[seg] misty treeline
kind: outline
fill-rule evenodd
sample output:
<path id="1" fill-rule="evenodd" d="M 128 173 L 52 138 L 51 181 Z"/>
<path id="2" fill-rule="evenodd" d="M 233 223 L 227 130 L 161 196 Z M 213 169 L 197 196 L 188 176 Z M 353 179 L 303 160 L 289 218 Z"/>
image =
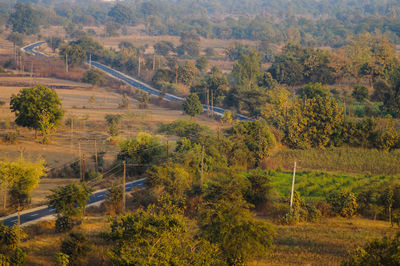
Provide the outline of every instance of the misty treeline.
<path id="1" fill-rule="evenodd" d="M 32 6 L 37 14 L 37 21 L 43 26 L 73 24 L 83 26 L 92 26 L 107 25 L 110 29 L 119 30 L 126 33 L 124 27 L 134 25 L 143 24 L 147 34 L 156 35 L 178 35 L 186 31 L 193 31 L 203 37 L 225 39 L 237 39 L 264 40 L 270 43 L 279 44 L 289 41 L 297 41 L 304 45 L 341 47 L 355 35 L 362 33 L 375 33 L 386 37 L 396 44 L 400 41 L 399 37 L 400 21 L 398 17 L 400 8 L 395 1 L 363 1 L 357 0 L 341 1 L 339 5 L 333 1 L 326 0 L 322 1 L 288 1 L 261 0 L 245 1 L 193 1 L 189 0 L 179 1 L 118 1 L 120 2 L 76 1 L 72 2 L 55 0 L 36 0 L 23 2 Z M 1 19 L 0 24 L 7 24 L 7 18 L 13 15 L 15 1 L 8 0 L 0 4 Z"/>

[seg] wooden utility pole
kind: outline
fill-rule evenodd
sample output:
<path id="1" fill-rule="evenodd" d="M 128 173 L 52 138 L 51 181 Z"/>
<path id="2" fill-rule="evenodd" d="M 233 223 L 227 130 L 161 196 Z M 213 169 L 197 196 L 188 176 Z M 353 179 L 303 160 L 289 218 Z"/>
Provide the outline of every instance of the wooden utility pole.
<path id="1" fill-rule="evenodd" d="M 82 182 L 85 182 L 85 174 L 86 170 L 85 167 L 86 169 L 85 160 L 85 154 L 83 154 L 82 165 L 82 175 L 83 179 L 82 177 Z"/>
<path id="2" fill-rule="evenodd" d="M 122 190 L 122 211 L 125 212 L 126 208 L 126 161 L 123 161 L 123 178 L 122 187 L 123 185 Z"/>
<path id="3" fill-rule="evenodd" d="M 138 58 L 138 77 L 140 77 L 141 65 L 140 55 Z"/>
<path id="4" fill-rule="evenodd" d="M 213 118 L 214 116 L 214 112 L 213 97 L 213 90 L 211 90 L 211 112 Z"/>
<path id="5" fill-rule="evenodd" d="M 153 72 L 155 70 L 156 58 L 154 53 L 153 56 Z"/>
<path id="6" fill-rule="evenodd" d="M 209 89 L 207 89 L 206 94 L 207 109 L 207 115 L 209 116 L 210 115 L 210 111 L 209 98 Z"/>
<path id="7" fill-rule="evenodd" d="M 20 243 L 20 203 L 18 199 L 17 212 L 17 247 L 19 247 Z"/>
<path id="8" fill-rule="evenodd" d="M 169 143 L 167 139 L 166 150 L 166 165 L 167 179 L 169 175 Z"/>
<path id="9" fill-rule="evenodd" d="M 204 158 L 205 148 L 203 143 L 202 148 L 201 163 L 201 174 L 200 181 L 201 187 L 203 186 L 204 170 Z"/>
<path id="10" fill-rule="evenodd" d="M 292 212 L 293 207 L 293 203 L 294 189 L 295 180 L 296 168 L 296 160 L 294 163 L 293 173 L 292 182 L 291 192 L 290 203 L 290 211 Z"/>
<path id="11" fill-rule="evenodd" d="M 91 68 L 92 62 L 92 56 L 90 52 L 89 57 L 89 68 Z"/>
<path id="12" fill-rule="evenodd" d="M 33 59 L 31 62 L 30 76 L 32 79 L 33 75 Z"/>
<path id="13" fill-rule="evenodd" d="M 79 147 L 78 145 L 79 153 L 79 158 L 80 174 L 80 180 L 82 180 L 82 159 L 81 146 L 80 139 L 78 143 Z"/>
<path id="14" fill-rule="evenodd" d="M 73 149 L 73 137 L 74 123 L 74 119 L 75 118 L 71 117 L 71 121 L 70 134 L 70 140 L 71 138 L 70 147 L 72 151 Z M 79 144 L 79 149 L 80 149 L 80 145 Z M 79 151 L 79 156 L 80 154 L 80 150 Z"/>
<path id="15" fill-rule="evenodd" d="M 97 145 L 97 141 L 95 137 L 94 142 L 95 158 L 95 171 L 98 172 L 98 158 Z"/>
<path id="16" fill-rule="evenodd" d="M 66 51 L 65 56 L 66 71 L 67 73 L 68 71 L 68 51 Z"/>

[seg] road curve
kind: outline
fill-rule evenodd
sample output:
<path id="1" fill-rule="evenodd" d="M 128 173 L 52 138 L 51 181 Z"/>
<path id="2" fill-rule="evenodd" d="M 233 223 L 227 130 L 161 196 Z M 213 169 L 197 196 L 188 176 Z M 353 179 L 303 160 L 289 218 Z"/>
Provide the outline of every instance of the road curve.
<path id="1" fill-rule="evenodd" d="M 122 81 L 130 85 L 138 88 L 152 95 L 158 96 L 162 93 L 151 86 L 136 79 L 112 68 L 95 61 L 90 61 L 92 62 L 87 61 L 86 63 L 106 73 L 110 76 L 114 78 Z M 40 41 L 26 46 L 20 49 L 30 54 L 37 56 L 43 56 L 48 57 L 45 54 L 35 51 L 35 48 L 45 43 L 44 41 Z M 185 100 L 180 97 L 168 93 L 164 95 L 164 99 L 168 101 L 172 101 L 181 102 Z M 218 107 L 213 107 L 214 113 L 221 116 L 227 111 L 222 108 Z M 237 114 L 236 116 L 238 120 L 243 121 L 251 121 L 251 119 L 241 114 Z M 207 109 L 207 105 L 202 105 L 204 111 L 208 110 Z"/>
<path id="2" fill-rule="evenodd" d="M 31 211 L 27 210 L 22 214 L 20 216 L 21 225 L 26 223 L 35 221 L 45 217 L 55 215 L 55 209 L 49 206 L 43 206 L 35 209 Z M 88 205 L 98 203 L 105 200 L 108 195 L 107 190 L 102 190 L 96 192 L 92 194 L 87 202 Z M 131 191 L 135 187 L 142 187 L 145 185 L 146 179 L 140 179 L 126 184 L 125 191 L 127 192 Z M 17 214 L 13 214 L 4 218 L 0 218 L 0 222 L 7 226 L 12 226 L 17 223 Z"/>

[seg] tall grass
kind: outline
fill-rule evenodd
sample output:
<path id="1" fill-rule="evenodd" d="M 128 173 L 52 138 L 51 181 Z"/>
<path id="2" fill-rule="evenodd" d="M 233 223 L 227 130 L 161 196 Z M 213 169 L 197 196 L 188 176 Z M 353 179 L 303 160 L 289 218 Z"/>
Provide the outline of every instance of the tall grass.
<path id="1" fill-rule="evenodd" d="M 332 148 L 323 150 L 319 149 L 301 150 L 281 150 L 271 157 L 266 160 L 264 165 L 266 168 L 281 169 L 287 170 L 292 169 L 294 160 L 296 160 L 300 169 L 307 170 L 312 170 L 336 172 L 341 172 L 361 174 L 390 175 L 395 175 L 400 174 L 400 149 L 392 152 L 384 152 L 372 149 L 352 148 L 345 147 L 347 148 Z"/>

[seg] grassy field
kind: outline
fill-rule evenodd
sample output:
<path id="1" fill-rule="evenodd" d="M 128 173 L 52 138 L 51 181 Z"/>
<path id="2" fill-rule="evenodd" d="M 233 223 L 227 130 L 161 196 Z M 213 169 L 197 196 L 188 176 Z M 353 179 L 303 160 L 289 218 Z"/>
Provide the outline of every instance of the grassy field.
<path id="1" fill-rule="evenodd" d="M 293 163 L 296 160 L 300 169 L 305 170 L 312 170 L 336 172 L 341 172 L 361 174 L 390 175 L 395 175 L 400 174 L 400 149 L 392 152 L 384 152 L 372 149 L 352 148 L 341 148 L 318 149 L 300 150 L 295 150 L 281 149 L 265 161 L 265 167 L 268 168 L 289 170 L 293 168 Z"/>
<path id="2" fill-rule="evenodd" d="M 312 171 L 297 171 L 296 176 L 295 189 L 300 193 L 302 197 L 313 198 L 321 198 L 333 191 L 347 190 L 357 192 L 369 186 L 373 186 L 388 182 L 400 181 L 400 176 L 390 176 L 362 174 L 349 174 L 331 173 Z M 271 171 L 272 183 L 273 188 L 278 196 L 288 197 L 290 193 L 292 178 L 292 172 Z"/>

